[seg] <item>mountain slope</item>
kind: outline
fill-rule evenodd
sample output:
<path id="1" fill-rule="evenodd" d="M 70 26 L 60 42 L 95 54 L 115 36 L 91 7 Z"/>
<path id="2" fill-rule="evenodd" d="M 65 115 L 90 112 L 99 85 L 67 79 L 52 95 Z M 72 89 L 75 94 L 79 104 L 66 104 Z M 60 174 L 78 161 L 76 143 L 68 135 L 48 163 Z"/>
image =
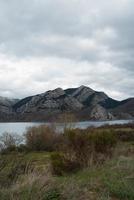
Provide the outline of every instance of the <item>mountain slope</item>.
<path id="1" fill-rule="evenodd" d="M 0 97 L 0 111 L 1 113 L 5 113 L 9 114 L 7 113 L 12 112 L 12 106 L 19 100 L 15 99 L 11 99 L 3 97 Z"/>
<path id="2" fill-rule="evenodd" d="M 119 116 L 121 118 L 125 118 L 123 119 L 128 118 L 126 119 L 134 117 L 134 98 L 129 98 L 131 99 L 127 99 L 123 101 L 122 100 L 118 106 L 117 106 L 112 110 L 113 114 Z"/>
<path id="3" fill-rule="evenodd" d="M 24 99 L 19 102 L 12 107 L 16 109 L 14 110 L 17 112 L 25 113 L 43 111 L 50 110 L 55 111 L 53 110 L 68 111 L 72 111 L 81 109 L 83 106 L 78 100 L 71 96 L 66 94 L 65 91 L 60 88 L 58 88 L 52 91 L 49 91 L 45 93 L 31 97 Z"/>

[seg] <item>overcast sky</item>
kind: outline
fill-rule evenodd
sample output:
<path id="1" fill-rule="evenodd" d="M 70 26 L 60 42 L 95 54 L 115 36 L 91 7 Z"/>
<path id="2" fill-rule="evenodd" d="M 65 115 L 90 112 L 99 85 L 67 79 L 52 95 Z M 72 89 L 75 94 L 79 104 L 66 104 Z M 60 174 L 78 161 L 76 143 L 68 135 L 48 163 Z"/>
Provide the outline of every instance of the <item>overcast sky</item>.
<path id="1" fill-rule="evenodd" d="M 111 97 L 118 99 L 122 99 L 134 96 L 134 0 L 50 0 L 0 0 L 0 96 L 20 98 L 39 93 L 58 87 L 66 88 L 71 87 L 76 87 L 82 85 L 86 85 L 98 91 L 105 91 Z"/>

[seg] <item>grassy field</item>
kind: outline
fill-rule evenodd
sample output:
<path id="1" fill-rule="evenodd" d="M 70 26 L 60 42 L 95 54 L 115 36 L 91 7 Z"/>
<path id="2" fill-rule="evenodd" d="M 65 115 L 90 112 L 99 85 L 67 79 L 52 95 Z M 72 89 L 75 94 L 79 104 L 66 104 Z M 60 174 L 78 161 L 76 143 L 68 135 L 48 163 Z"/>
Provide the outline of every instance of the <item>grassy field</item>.
<path id="1" fill-rule="evenodd" d="M 34 152 L 20 153 L 14 152 L 6 154 L 0 155 L 0 200 L 134 200 L 134 141 L 121 141 L 117 143 L 111 158 L 106 160 L 102 165 L 98 165 L 92 166 L 86 168 L 80 169 L 74 173 L 65 174 L 61 176 L 56 176 L 52 175 L 51 170 L 50 159 L 52 152 Z M 131 131 L 127 127 L 126 131 Z"/>
<path id="2" fill-rule="evenodd" d="M 0 193 L 0 199 L 11 200 L 15 199 L 18 200 L 28 200 L 35 199 L 48 200 L 55 199 L 60 200 L 64 199 L 71 200 L 89 200 L 114 200 L 118 199 L 123 200 L 134 200 L 134 143 L 120 143 L 116 148 L 112 159 L 107 161 L 103 166 L 94 167 L 87 169 L 81 170 L 73 174 L 66 175 L 57 177 L 52 176 L 49 170 L 49 157 L 51 153 L 41 152 L 34 152 L 25 154 L 21 154 L 13 153 L 9 155 L 2 155 L 1 157 L 0 182 L 1 186 Z"/>

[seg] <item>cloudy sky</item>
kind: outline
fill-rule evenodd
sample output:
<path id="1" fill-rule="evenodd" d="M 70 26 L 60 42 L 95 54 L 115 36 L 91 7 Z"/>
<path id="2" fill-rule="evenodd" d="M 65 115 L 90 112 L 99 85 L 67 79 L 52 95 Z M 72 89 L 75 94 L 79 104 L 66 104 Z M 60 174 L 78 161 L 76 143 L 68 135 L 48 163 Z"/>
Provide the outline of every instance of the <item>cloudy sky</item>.
<path id="1" fill-rule="evenodd" d="M 47 90 L 59 87 L 65 88 L 70 87 L 76 87 L 82 85 L 86 85 L 98 91 L 104 91 L 110 96 L 117 99 L 122 99 L 134 96 L 134 0 L 128 0 L 78 0 L 0 0 L 0 96 L 23 98 L 23 97 L 43 92 Z"/>

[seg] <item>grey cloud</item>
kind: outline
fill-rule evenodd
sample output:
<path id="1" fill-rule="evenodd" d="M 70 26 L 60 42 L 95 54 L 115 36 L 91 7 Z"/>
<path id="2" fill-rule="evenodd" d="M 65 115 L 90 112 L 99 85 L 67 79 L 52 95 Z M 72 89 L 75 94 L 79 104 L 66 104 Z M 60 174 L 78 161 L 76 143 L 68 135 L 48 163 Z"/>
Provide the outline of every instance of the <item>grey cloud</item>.
<path id="1" fill-rule="evenodd" d="M 134 39 L 133 41 L 134 30 L 133 26 L 134 20 L 134 2 L 131 0 L 113 0 L 109 1 L 103 0 L 98 1 L 76 0 L 30 0 L 28 1 L 24 0 L 20 1 L 16 0 L 0 0 L 0 54 L 5 55 L 6 58 L 0 57 L 0 71 L 3 75 L 8 74 L 4 80 L 0 75 L 0 84 L 4 84 L 0 88 L 0 95 L 19 96 L 23 97 L 38 92 L 42 92 L 46 89 L 54 88 L 56 86 L 61 86 L 65 87 L 86 84 L 100 90 L 105 90 L 113 97 L 121 99 L 134 95 L 133 87 L 134 83 L 133 79 L 134 71 Z M 25 91 L 23 87 L 28 81 L 28 76 L 30 77 L 29 82 L 36 87 L 29 86 Z M 14 83 L 9 85 L 10 80 Z M 22 66 L 25 65 L 24 71 Z M 32 70 L 27 70 L 28 67 Z M 24 74 L 19 74 L 24 72 Z"/>

